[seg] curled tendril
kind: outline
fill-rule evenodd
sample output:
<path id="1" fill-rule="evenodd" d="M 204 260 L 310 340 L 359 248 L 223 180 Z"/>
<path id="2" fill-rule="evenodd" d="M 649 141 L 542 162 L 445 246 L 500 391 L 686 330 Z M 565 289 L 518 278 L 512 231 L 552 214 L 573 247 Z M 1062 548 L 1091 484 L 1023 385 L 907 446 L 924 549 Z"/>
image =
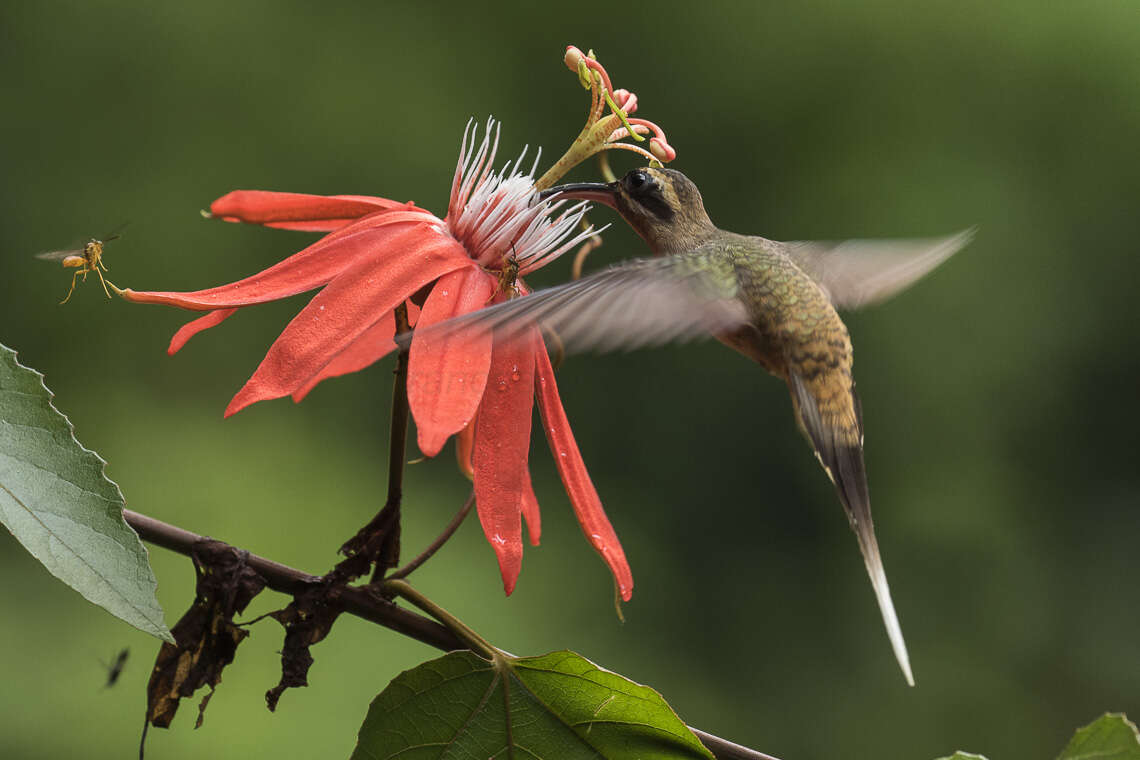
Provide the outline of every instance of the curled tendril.
<path id="1" fill-rule="evenodd" d="M 645 138 L 639 135 L 633 128 L 628 119 L 626 112 L 614 102 L 612 95 L 607 91 L 603 92 L 606 101 L 614 115 L 616 115 L 626 129 L 629 136 L 639 142 L 644 141 Z"/>
<path id="2" fill-rule="evenodd" d="M 587 54 L 583 54 L 581 50 L 572 45 L 567 47 L 564 60 L 569 67 L 577 71 L 580 81 L 585 89 L 595 86 L 592 71 L 600 77 L 600 82 L 607 92 L 612 94 L 613 90 L 609 76 L 605 69 L 596 59 L 595 53 L 591 49 Z"/>
<path id="3" fill-rule="evenodd" d="M 626 129 L 626 135 L 639 142 L 644 141 L 644 137 L 633 130 L 627 116 L 636 110 L 637 96 L 626 89 L 614 90 L 606 69 L 597 61 L 593 50 L 584 55 L 575 46 L 568 46 L 565 61 L 569 65 L 573 62 L 581 84 L 586 89 L 599 88 L 601 96 L 614 114 L 621 122 Z"/>

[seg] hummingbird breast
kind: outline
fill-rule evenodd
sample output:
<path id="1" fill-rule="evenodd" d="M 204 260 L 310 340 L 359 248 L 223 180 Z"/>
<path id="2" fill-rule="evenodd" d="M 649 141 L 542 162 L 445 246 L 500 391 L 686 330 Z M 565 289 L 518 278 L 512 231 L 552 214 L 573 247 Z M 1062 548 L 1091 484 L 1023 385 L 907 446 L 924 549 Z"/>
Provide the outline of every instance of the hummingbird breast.
<path id="1" fill-rule="evenodd" d="M 816 402 L 820 416 L 845 444 L 859 445 L 861 434 L 854 396 L 854 383 L 852 375 L 853 351 L 848 331 L 825 292 L 778 249 L 760 245 L 762 239 L 745 238 L 756 243 L 730 251 L 741 297 L 751 318 L 750 325 L 717 337 L 724 343 L 758 362 L 771 373 L 791 383 L 792 374 L 796 375 Z M 802 417 L 797 403 L 797 420 Z"/>

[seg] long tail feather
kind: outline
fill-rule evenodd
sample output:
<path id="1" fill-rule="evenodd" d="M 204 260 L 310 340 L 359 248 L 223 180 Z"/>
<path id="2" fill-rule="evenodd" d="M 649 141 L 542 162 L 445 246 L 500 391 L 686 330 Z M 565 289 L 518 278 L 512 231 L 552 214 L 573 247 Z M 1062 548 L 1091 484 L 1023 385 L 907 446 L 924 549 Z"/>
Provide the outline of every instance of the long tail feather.
<path id="1" fill-rule="evenodd" d="M 914 686 L 914 679 L 905 642 L 891 596 L 888 583 L 868 510 L 867 519 L 859 522 L 853 526 L 867 570 L 895 656 L 909 685 Z"/>
<path id="2" fill-rule="evenodd" d="M 817 457 L 834 484 L 857 539 L 895 656 L 909 685 L 915 685 L 905 642 L 891 596 L 873 526 L 862 444 L 862 425 L 860 403 L 852 385 L 850 390 L 852 407 L 848 408 L 847 424 L 838 423 L 831 414 L 825 417 L 803 378 L 794 372 L 788 377 L 798 421 L 817 452 Z"/>

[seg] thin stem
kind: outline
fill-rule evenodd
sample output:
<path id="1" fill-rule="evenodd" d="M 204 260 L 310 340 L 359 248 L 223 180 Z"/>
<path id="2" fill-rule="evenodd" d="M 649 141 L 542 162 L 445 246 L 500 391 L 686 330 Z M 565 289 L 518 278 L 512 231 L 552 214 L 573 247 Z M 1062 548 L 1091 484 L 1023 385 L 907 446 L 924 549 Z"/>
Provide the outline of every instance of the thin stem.
<path id="1" fill-rule="evenodd" d="M 446 628 L 432 620 L 400 608 L 380 598 L 366 588 L 346 586 L 337 589 L 337 595 L 346 612 L 403 634 L 426 644 L 447 651 L 465 648 L 464 642 Z M 189 557 L 195 545 L 205 539 L 201 535 L 130 510 L 123 510 L 124 518 L 143 540 Z M 294 595 L 319 582 L 321 578 L 251 553 L 248 558 L 248 565 L 265 579 L 268 587 L 283 594 Z"/>
<path id="2" fill-rule="evenodd" d="M 585 240 L 577 252 L 572 263 L 572 279 L 576 280 L 581 278 L 586 257 L 594 250 L 602 245 L 602 239 L 600 235 L 594 234 Z"/>
<path id="3" fill-rule="evenodd" d="M 468 644 L 453 631 L 433 620 L 403 609 L 379 597 L 366 588 L 346 586 L 337 590 L 337 598 L 346 612 L 444 651 L 452 651 L 467 648 Z M 189 557 L 196 543 L 205 540 L 203 536 L 140 513 L 123 509 L 123 517 L 143 540 Z M 269 559 L 249 553 L 247 563 L 266 580 L 266 586 L 275 591 L 292 595 L 319 581 L 320 577 L 311 575 Z M 746 748 L 714 735 L 689 727 L 718 760 L 779 760 L 772 756 Z M 393 581 L 407 587 L 412 588 L 405 581 Z"/>
<path id="4" fill-rule="evenodd" d="M 399 348 L 396 365 L 393 392 L 389 455 L 389 474 L 387 500 L 386 506 L 392 504 L 399 505 L 401 501 L 409 415 L 409 408 L 407 393 L 408 360 L 410 341 L 405 341 Z M 402 303 L 395 309 L 396 335 L 401 335 L 409 332 L 409 327 L 406 303 Z"/>
<path id="5" fill-rule="evenodd" d="M 438 551 L 452 536 L 467 517 L 475 502 L 475 493 L 473 489 L 469 496 L 459 510 L 441 533 L 422 553 L 404 566 L 394 571 L 387 576 L 388 580 L 404 578 L 419 567 Z"/>
<path id="6" fill-rule="evenodd" d="M 605 182 L 614 182 L 617 178 L 610 165 L 608 152 L 604 151 L 598 154 L 599 170 Z"/>
<path id="7" fill-rule="evenodd" d="M 372 568 L 372 582 L 380 580 L 386 571 L 399 565 L 400 541 L 400 519 L 403 481 L 409 414 L 407 395 L 408 343 L 404 341 L 399 348 L 394 378 L 390 433 L 387 494 L 385 504 L 375 516 L 339 549 L 347 557 L 325 577 L 347 582 L 356 579 Z M 394 309 L 397 334 L 408 333 L 407 305 L 403 303 Z"/>
<path id="8" fill-rule="evenodd" d="M 384 592 L 400 596 L 436 619 L 456 635 L 465 641 L 470 649 L 490 660 L 496 660 L 503 656 L 501 652 L 453 615 L 422 594 L 404 580 L 389 580 L 383 582 L 381 586 Z"/>
<path id="9" fill-rule="evenodd" d="M 393 388 L 392 411 L 391 415 L 387 498 L 382 512 L 390 512 L 389 519 L 383 522 L 387 527 L 375 559 L 372 582 L 380 580 L 388 570 L 399 565 L 401 521 L 402 487 L 405 465 L 407 459 L 406 450 L 408 426 L 410 413 L 407 391 L 407 382 L 410 342 L 405 342 L 398 351 Z M 406 303 L 402 302 L 394 311 L 397 335 L 407 333 L 409 329 Z"/>
<path id="10" fill-rule="evenodd" d="M 743 746 L 695 728 L 691 726 L 687 726 L 697 737 L 714 755 L 719 760 L 780 760 L 772 756 Z"/>

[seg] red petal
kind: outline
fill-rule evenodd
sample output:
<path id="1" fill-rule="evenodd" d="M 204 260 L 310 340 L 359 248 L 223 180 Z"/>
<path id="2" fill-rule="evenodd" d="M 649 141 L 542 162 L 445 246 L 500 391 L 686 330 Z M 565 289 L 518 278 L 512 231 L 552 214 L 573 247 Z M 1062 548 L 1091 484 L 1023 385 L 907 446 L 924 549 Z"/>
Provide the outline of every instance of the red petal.
<path id="1" fill-rule="evenodd" d="M 491 360 L 491 333 L 487 331 L 471 331 L 429 337 L 417 332 L 412 339 L 409 360 L 408 401 L 417 426 L 419 447 L 426 456 L 436 456 L 448 438 L 468 425 L 477 410 L 485 388 Z M 440 279 L 433 287 L 423 306 L 417 326 L 422 328 L 484 307 L 494 292 L 497 283 L 494 277 L 475 265 L 452 273 Z"/>
<path id="2" fill-rule="evenodd" d="M 375 249 L 358 260 L 325 288 L 293 319 L 271 347 L 252 377 L 231 401 L 224 414 L 228 416 L 253 403 L 294 393 L 321 371 L 329 362 L 419 288 L 461 266 L 472 265 L 461 245 L 449 237 L 415 226 L 389 241 L 390 245 Z"/>
<path id="3" fill-rule="evenodd" d="M 345 195 L 329 196 L 279 192 L 239 190 L 230 192 L 214 201 L 210 207 L 211 214 L 226 221 L 251 223 L 287 229 L 316 231 L 337 229 L 363 216 L 380 211 L 398 209 L 409 205 L 383 198 Z"/>
<path id="4" fill-rule="evenodd" d="M 236 308 L 215 310 L 184 325 L 175 333 L 171 340 L 167 351 L 168 355 L 174 355 L 194 336 L 202 331 L 216 326 L 220 324 L 236 312 Z"/>
<path id="5" fill-rule="evenodd" d="M 521 511 L 526 523 L 529 539 L 532 546 L 538 546 L 540 542 L 541 530 L 541 519 L 539 507 L 533 488 L 528 469 L 524 474 L 525 476 L 521 504 Z"/>
<path id="6" fill-rule="evenodd" d="M 291 395 L 294 401 L 299 402 L 318 384 L 327 379 L 362 370 L 385 356 L 397 347 L 393 339 L 395 332 L 395 323 L 394 312 L 387 312 L 376 323 L 332 359 L 329 363 Z"/>
<path id="7" fill-rule="evenodd" d="M 468 260 L 464 249 L 447 236 L 432 227 L 434 218 L 424 212 L 392 211 L 370 216 L 326 236 L 312 245 L 263 271 L 239 281 L 214 288 L 192 292 L 137 292 L 127 289 L 119 293 L 126 300 L 144 303 L 159 303 L 194 310 L 207 310 L 243 306 L 275 300 L 310 290 L 326 284 L 363 258 L 372 261 L 378 253 L 394 259 L 406 255 L 400 248 L 393 245 L 393 240 L 413 229 L 425 239 L 445 239 L 452 242 L 452 252 L 457 259 Z"/>
<path id="8" fill-rule="evenodd" d="M 526 339 L 495 344 L 493 349 L 491 366 L 485 391 L 476 421 L 475 442 L 473 458 L 476 506 L 484 532 L 497 556 L 506 593 L 513 591 L 520 570 L 523 549 L 520 516 L 527 475 L 527 467 L 534 393 L 534 343 Z"/>
<path id="9" fill-rule="evenodd" d="M 623 600 L 631 599 L 633 584 L 632 574 L 619 540 L 604 510 L 584 464 L 564 411 L 554 378 L 554 372 L 545 349 L 540 346 L 536 352 L 536 387 L 538 402 L 549 444 L 575 513 L 586 537 L 610 568 Z"/>
<path id="10" fill-rule="evenodd" d="M 326 379 L 362 370 L 379 360 L 395 349 L 396 345 L 393 339 L 395 332 L 395 316 L 393 312 L 387 314 L 378 322 L 334 358 L 313 378 L 292 394 L 294 402 L 301 402 L 315 386 Z M 409 325 L 414 326 L 419 314 L 419 307 L 409 301 L 406 302 Z"/>

